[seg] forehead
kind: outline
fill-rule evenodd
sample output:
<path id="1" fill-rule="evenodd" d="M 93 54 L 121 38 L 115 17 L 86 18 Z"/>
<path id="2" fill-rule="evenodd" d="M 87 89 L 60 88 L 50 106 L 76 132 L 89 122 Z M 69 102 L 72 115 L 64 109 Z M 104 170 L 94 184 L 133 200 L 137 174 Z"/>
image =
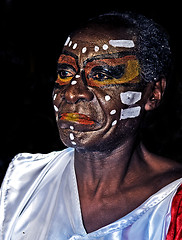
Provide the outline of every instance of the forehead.
<path id="1" fill-rule="evenodd" d="M 129 51 L 133 51 L 132 52 L 137 50 L 137 38 L 135 32 L 130 29 L 122 28 L 112 29 L 109 27 L 99 26 L 95 25 L 97 26 L 92 26 L 84 28 L 76 32 L 68 37 L 66 41 L 64 46 L 64 50 L 65 50 L 72 53 L 77 56 L 80 61 L 84 61 L 88 58 L 90 58 L 98 55 L 111 54 L 119 52 Z"/>

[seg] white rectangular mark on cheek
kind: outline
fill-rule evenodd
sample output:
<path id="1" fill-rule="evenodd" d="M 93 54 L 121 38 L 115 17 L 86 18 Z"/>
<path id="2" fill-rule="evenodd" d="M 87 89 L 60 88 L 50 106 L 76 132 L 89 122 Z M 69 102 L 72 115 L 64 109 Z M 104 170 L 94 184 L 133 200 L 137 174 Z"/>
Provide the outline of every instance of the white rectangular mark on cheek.
<path id="1" fill-rule="evenodd" d="M 123 104 L 130 105 L 137 103 L 141 98 L 142 94 L 141 92 L 129 91 L 125 92 L 120 94 L 121 101 Z"/>
<path id="2" fill-rule="evenodd" d="M 138 117 L 140 115 L 141 107 L 139 106 L 135 107 L 125 109 L 121 109 L 120 120 L 125 119 Z"/>

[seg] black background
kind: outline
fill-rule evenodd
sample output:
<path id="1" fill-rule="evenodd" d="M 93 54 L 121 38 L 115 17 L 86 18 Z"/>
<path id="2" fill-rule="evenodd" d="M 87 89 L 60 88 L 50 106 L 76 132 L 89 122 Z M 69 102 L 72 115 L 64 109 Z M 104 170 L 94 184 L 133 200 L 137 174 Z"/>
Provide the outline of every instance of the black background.
<path id="1" fill-rule="evenodd" d="M 76 27 L 87 19 L 102 13 L 114 10 L 124 11 L 129 10 L 136 11 L 152 18 L 166 29 L 171 37 L 171 43 L 174 54 L 175 64 L 170 92 L 166 96 L 165 103 L 153 114 L 148 117 L 147 124 L 143 127 L 142 134 L 143 140 L 149 149 L 158 154 L 172 158 L 178 161 L 182 161 L 182 115 L 181 52 L 182 29 L 181 12 L 181 5 L 179 0 L 178 3 L 169 1 L 163 2 L 155 1 L 84 1 L 61 1 L 5 0 L 1 0 L 0 7 L 0 77 L 1 85 L 0 89 L 1 103 L 0 109 L 1 117 L 0 132 L 1 139 L 0 162 L 0 180 L 2 179 L 11 158 L 16 154 L 20 152 L 29 152 L 33 153 L 40 152 L 44 153 L 65 148 L 59 138 L 53 111 L 51 95 L 56 75 L 56 63 L 62 47 L 69 33 Z"/>

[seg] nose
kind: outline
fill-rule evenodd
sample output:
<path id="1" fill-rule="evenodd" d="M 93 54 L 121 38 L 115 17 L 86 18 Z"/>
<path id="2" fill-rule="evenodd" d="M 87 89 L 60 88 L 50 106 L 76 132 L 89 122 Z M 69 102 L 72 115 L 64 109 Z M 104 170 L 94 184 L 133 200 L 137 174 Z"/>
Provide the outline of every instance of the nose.
<path id="1" fill-rule="evenodd" d="M 72 79 L 71 83 L 69 85 L 66 89 L 65 94 L 65 98 L 68 103 L 77 103 L 77 102 L 82 100 L 83 101 L 91 101 L 93 98 L 93 94 L 83 82 L 81 79 Z"/>

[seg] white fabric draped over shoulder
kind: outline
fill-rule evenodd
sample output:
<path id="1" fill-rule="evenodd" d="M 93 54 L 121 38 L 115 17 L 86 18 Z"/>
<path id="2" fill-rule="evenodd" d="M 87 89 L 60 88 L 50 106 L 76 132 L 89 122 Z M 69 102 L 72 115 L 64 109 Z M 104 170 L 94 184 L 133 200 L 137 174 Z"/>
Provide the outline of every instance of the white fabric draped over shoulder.
<path id="1" fill-rule="evenodd" d="M 29 240 L 93 240 L 99 239 L 102 240 L 131 240 L 135 239 L 142 240 L 165 240 L 171 220 L 171 207 L 173 198 L 178 188 L 182 183 L 182 179 L 177 180 L 163 188 L 152 196 L 136 209 L 124 217 L 94 232 L 87 234 L 83 224 L 74 165 L 74 149 L 68 148 L 62 151 L 45 154 L 33 154 L 23 153 L 16 156 L 10 164 L 1 187 L 0 208 L 0 240 L 20 240 L 24 239 Z"/>

